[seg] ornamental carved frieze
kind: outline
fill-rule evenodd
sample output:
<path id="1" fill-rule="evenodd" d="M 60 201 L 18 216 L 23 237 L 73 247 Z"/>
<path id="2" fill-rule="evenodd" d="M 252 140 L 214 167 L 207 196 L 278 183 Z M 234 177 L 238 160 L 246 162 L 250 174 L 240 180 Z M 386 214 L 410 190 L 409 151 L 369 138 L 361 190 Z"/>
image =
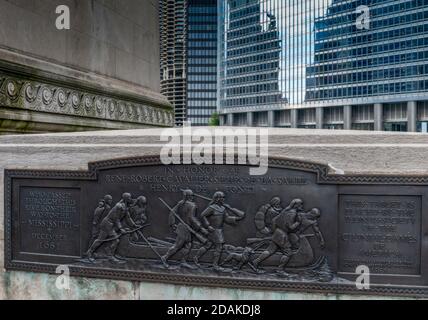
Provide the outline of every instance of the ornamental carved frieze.
<path id="1" fill-rule="evenodd" d="M 98 94 L 74 87 L 68 87 L 47 83 L 40 81 L 27 80 L 23 78 L 7 75 L 4 73 L 0 72 L 0 106 L 5 107 L 75 116 L 107 120 L 159 126 L 173 126 L 174 122 L 173 110 L 167 110 L 151 106 L 144 102 L 141 103 L 119 99 L 105 94 Z"/>

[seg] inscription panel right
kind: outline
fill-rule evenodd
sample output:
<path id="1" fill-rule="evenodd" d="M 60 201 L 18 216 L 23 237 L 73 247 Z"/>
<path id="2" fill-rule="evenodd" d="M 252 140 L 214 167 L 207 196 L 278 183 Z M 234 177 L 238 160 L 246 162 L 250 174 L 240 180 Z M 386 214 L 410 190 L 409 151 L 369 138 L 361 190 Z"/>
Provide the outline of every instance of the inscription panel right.
<path id="1" fill-rule="evenodd" d="M 371 274 L 386 275 L 402 275 L 417 276 L 421 274 L 421 196 L 363 195 L 339 195 L 339 272 L 348 273 L 355 273 L 357 267 L 362 265 L 369 266 Z"/>

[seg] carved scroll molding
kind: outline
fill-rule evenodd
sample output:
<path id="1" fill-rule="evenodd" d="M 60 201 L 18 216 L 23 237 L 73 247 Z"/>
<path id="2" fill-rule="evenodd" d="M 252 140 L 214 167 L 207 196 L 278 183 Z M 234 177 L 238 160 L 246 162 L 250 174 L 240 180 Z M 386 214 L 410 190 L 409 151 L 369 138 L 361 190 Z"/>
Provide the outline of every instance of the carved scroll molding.
<path id="1" fill-rule="evenodd" d="M 65 115 L 114 121 L 127 122 L 145 125 L 171 127 L 174 123 L 174 116 L 172 110 L 153 106 L 145 102 L 132 101 L 94 92 L 80 88 L 75 85 L 69 86 L 52 84 L 50 81 L 32 80 L 23 76 L 16 76 L 0 70 L 0 106 L 12 108 Z"/>

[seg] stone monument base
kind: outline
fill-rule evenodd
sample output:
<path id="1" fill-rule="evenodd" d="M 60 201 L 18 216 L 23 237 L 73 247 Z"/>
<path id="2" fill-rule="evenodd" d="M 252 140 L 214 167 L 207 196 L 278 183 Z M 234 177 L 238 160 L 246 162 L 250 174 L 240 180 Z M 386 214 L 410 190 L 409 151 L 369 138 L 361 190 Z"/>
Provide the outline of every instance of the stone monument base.
<path id="1" fill-rule="evenodd" d="M 379 133 L 344 131 L 271 129 L 269 139 L 269 156 L 321 164 L 329 169 L 329 176 L 359 175 L 381 177 L 390 175 L 412 177 L 428 175 L 428 170 L 425 165 L 428 154 L 428 137 L 416 134 Z M 54 285 L 58 276 L 39 273 L 6 270 L 2 268 L 0 272 L 0 299 L 179 299 L 312 299 L 398 299 L 401 294 L 396 292 L 388 294 L 377 293 L 376 297 L 357 291 L 351 295 L 337 292 L 310 293 L 303 290 L 281 289 L 270 290 L 222 288 L 214 286 L 193 286 L 141 281 L 106 280 L 72 276 L 69 290 L 60 290 Z M 88 171 L 88 163 L 113 159 L 150 156 L 159 156 L 162 145 L 160 141 L 161 129 L 140 130 L 17 136 L 0 137 L 0 151 L 2 155 L 0 159 L 0 185 L 5 186 L 4 170 L 41 170 Z M 0 266 L 5 265 L 4 249 L 5 243 L 4 209 L 5 205 L 5 191 L 2 187 L 0 195 Z M 413 298 L 420 295 L 406 294 L 407 298 Z"/>
<path id="2" fill-rule="evenodd" d="M 116 79 L 93 73 L 85 72 L 6 50 L 0 48 L 0 134 L 10 134 L 107 130 L 140 129 L 154 127 L 173 127 L 174 119 L 172 107 L 163 96 L 147 88 Z"/>

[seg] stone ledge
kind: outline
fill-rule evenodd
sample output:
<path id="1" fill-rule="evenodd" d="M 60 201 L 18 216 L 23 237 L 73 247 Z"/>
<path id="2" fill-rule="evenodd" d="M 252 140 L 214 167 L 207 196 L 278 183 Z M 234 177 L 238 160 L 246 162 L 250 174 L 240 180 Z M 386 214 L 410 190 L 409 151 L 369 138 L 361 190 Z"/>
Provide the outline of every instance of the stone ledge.
<path id="1" fill-rule="evenodd" d="M 341 131 L 290 129 L 271 129 L 269 140 L 269 155 L 279 157 L 283 157 L 326 164 L 330 164 L 335 168 L 343 170 L 348 174 L 355 173 L 370 174 L 415 174 L 428 175 L 428 168 L 425 164 L 428 157 L 428 135 L 404 133 L 383 133 L 352 131 Z M 49 165 L 60 166 L 64 163 L 50 163 L 49 153 L 53 152 L 57 153 L 56 159 L 63 159 L 68 164 L 66 168 L 74 169 L 87 168 L 87 162 L 116 158 L 147 155 L 158 155 L 164 143 L 159 140 L 163 129 L 144 129 L 106 132 L 74 133 L 23 136 L 9 136 L 0 138 L 0 149 L 5 155 L 12 154 L 15 161 L 3 159 L 4 166 L 27 167 L 35 164 L 29 162 L 25 155 L 29 151 L 38 156 L 37 167 L 44 168 Z M 72 153 L 80 155 L 71 159 L 67 158 Z M 213 133 L 214 128 L 202 128 Z M 221 128 L 223 133 L 226 128 Z M 115 150 L 114 155 L 110 150 Z M 178 133 L 183 129 L 177 129 Z M 74 168 L 72 163 L 77 164 Z"/>
<path id="2" fill-rule="evenodd" d="M 59 64 L 54 61 L 50 61 L 18 52 L 18 51 L 0 46 L 0 70 L 7 71 L 19 75 L 29 76 L 33 79 L 43 80 L 47 78 L 59 84 L 65 84 L 79 86 L 85 89 L 120 97 L 148 103 L 171 110 L 172 106 L 164 96 L 147 88 L 133 84 L 129 82 L 108 77 L 84 70 L 80 70 L 66 66 L 63 63 Z"/>
<path id="3" fill-rule="evenodd" d="M 114 130 L 126 130 L 131 128 L 140 129 L 151 127 L 150 125 L 129 122 L 121 121 L 116 121 L 108 119 L 97 119 L 85 117 L 70 116 L 52 113 L 45 113 L 36 111 L 11 109 L 7 108 L 0 109 L 0 124 L 1 132 L 32 133 L 55 132 L 61 132 L 92 131 L 103 130 L 107 128 Z"/>
<path id="4" fill-rule="evenodd" d="M 3 115 L 12 110 L 17 114 L 21 111 L 28 111 L 34 113 L 29 118 L 38 117 L 37 121 L 30 120 L 16 119 L 17 115 L 8 115 L 0 118 L 4 120 L 13 120 L 1 123 L 4 128 L 0 128 L 3 133 L 18 132 L 56 132 L 77 130 L 122 129 L 141 128 L 153 126 L 162 127 L 170 127 L 174 125 L 174 113 L 172 107 L 164 96 L 144 87 L 123 81 L 89 72 L 85 72 L 17 52 L 10 49 L 0 48 L 0 110 Z M 66 116 L 61 120 L 51 115 L 59 115 Z M 52 123 L 51 127 L 46 127 L 46 123 Z M 61 128 L 63 124 L 67 125 Z"/>
<path id="5" fill-rule="evenodd" d="M 63 86 L 53 85 L 48 82 L 32 81 L 22 77 L 16 77 L 0 71 L 0 106 L 14 109 L 66 115 L 77 117 L 94 118 L 92 119 L 126 122 L 150 125 L 167 126 L 172 126 L 174 121 L 172 111 L 152 106 L 145 104 L 132 102 L 107 95 L 101 95 L 83 90 L 77 87 L 72 88 Z"/>
<path id="6" fill-rule="evenodd" d="M 192 131 L 201 129 L 206 130 L 213 134 L 218 130 L 223 134 L 227 136 L 229 132 L 234 133 L 246 134 L 246 130 L 267 130 L 270 144 L 321 145 L 398 145 L 402 146 L 421 145 L 428 144 L 428 135 L 419 133 L 378 132 L 370 131 L 344 130 L 291 129 L 283 128 L 264 128 L 242 127 L 191 127 Z M 95 141 L 101 142 L 106 140 L 120 142 L 123 140 L 133 139 L 139 141 L 142 139 L 153 138 L 157 138 L 155 141 L 159 142 L 160 135 L 164 132 L 162 128 L 152 128 L 141 130 L 126 130 L 115 132 L 108 131 L 102 132 L 96 132 L 95 136 L 90 133 L 53 133 L 40 135 L 26 136 L 24 140 L 19 136 L 8 136 L 1 139 L 0 143 L 16 143 L 32 141 L 52 141 L 55 136 L 55 141 L 73 142 L 78 143 L 79 141 L 84 142 L 85 137 L 91 137 Z M 173 128 L 178 133 L 183 136 L 183 128 Z"/>

